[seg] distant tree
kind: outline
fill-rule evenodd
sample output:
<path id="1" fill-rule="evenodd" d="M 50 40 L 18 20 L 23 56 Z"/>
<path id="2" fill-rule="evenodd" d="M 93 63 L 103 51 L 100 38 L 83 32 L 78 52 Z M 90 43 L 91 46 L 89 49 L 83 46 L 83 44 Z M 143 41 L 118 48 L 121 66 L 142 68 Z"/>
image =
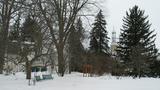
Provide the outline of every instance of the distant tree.
<path id="1" fill-rule="evenodd" d="M 23 5 L 24 2 L 25 4 L 25 1 L 23 0 L 1 0 L 0 3 L 0 23 L 1 29 L 0 33 L 1 31 L 0 35 L 1 33 L 0 37 L 1 35 L 0 45 L 1 43 L 0 48 L 0 74 L 4 73 L 3 72 L 3 70 L 5 63 L 5 55 L 7 50 L 8 40 L 9 28 L 11 24 L 11 21 L 15 19 L 14 18 L 17 16 L 17 12 L 21 10 Z"/>
<path id="2" fill-rule="evenodd" d="M 111 69 L 112 65 L 111 67 L 111 61 L 109 49 L 109 44 L 108 46 L 109 40 L 108 33 L 106 29 L 106 24 L 108 23 L 106 23 L 104 15 L 103 16 L 102 11 L 101 9 L 95 18 L 95 22 L 93 23 L 93 27 L 90 34 L 90 45 L 89 49 L 90 51 L 90 55 L 89 59 L 90 63 L 89 64 L 93 65 L 94 71 L 93 69 L 93 73 L 101 75 L 104 73 L 108 72 L 109 73 Z"/>
<path id="3" fill-rule="evenodd" d="M 81 19 L 79 18 L 76 23 L 75 26 L 74 26 L 71 28 L 72 30 L 69 36 L 68 40 L 68 44 L 69 58 L 69 66 L 70 72 L 73 71 L 78 71 L 80 72 L 82 68 L 82 55 L 84 51 L 84 48 L 82 44 L 84 37 L 84 28 L 83 28 Z"/>
<path id="4" fill-rule="evenodd" d="M 107 37 L 108 33 L 106 29 L 106 23 L 103 13 L 102 15 L 102 10 L 100 10 L 96 17 L 94 24 L 93 22 L 93 27 L 90 34 L 90 39 L 91 37 L 90 44 L 90 51 L 94 53 L 104 53 L 109 55 L 109 45 L 108 47 L 109 38 L 108 35 Z"/>
<path id="5" fill-rule="evenodd" d="M 75 28 L 78 34 L 79 40 L 81 43 L 82 43 L 85 38 L 85 30 L 83 26 L 83 22 L 82 22 L 81 18 L 78 18 L 75 24 Z"/>
<path id="6" fill-rule="evenodd" d="M 20 54 L 21 58 L 25 60 L 26 64 L 26 79 L 30 79 L 31 77 L 31 67 L 32 63 L 42 56 L 43 55 L 42 50 L 42 35 L 40 27 L 36 20 L 35 20 L 29 15 L 28 15 L 23 24 L 22 30 L 21 32 L 21 36 L 22 40 L 21 43 L 23 44 Z"/>
<path id="7" fill-rule="evenodd" d="M 21 22 L 20 24 L 21 20 L 21 15 L 20 12 L 17 18 L 15 18 L 15 21 L 10 31 L 9 32 L 9 41 L 14 41 L 12 40 L 19 41 L 21 36 L 21 34 L 20 36 L 21 30 Z"/>
<path id="8" fill-rule="evenodd" d="M 150 64 L 155 60 L 156 60 L 157 54 L 157 50 L 155 46 L 155 38 L 156 34 L 152 34 L 154 33 L 154 30 L 150 30 L 151 24 L 149 24 L 149 20 L 147 20 L 148 16 L 144 16 L 144 10 L 141 10 L 137 7 L 139 6 L 135 6 L 128 11 L 130 12 L 126 12 L 126 17 L 124 17 L 123 22 L 124 22 L 122 27 L 120 37 L 118 49 L 117 51 L 119 56 L 123 61 L 126 68 L 129 72 L 130 72 L 134 71 L 132 69 L 134 68 L 129 68 L 135 61 L 132 60 L 135 59 L 139 59 L 136 61 L 138 65 L 139 64 L 143 64 L 138 61 L 140 59 L 139 57 L 135 57 L 135 55 L 139 54 L 141 58 L 144 57 L 146 61 L 143 61 L 146 64 Z M 149 66 L 147 65 L 146 66 L 145 68 L 149 68 Z M 137 65 L 135 65 L 134 67 L 135 69 Z M 138 48 L 140 49 L 137 49 Z M 132 53 L 133 52 L 135 53 Z"/>
<path id="9" fill-rule="evenodd" d="M 11 62 L 15 64 L 16 65 L 20 64 L 21 63 L 25 61 L 21 60 L 18 54 L 20 53 L 20 50 L 22 46 L 21 41 L 22 40 L 21 35 L 21 27 L 22 29 L 21 24 L 22 26 L 21 20 L 22 16 L 21 18 L 22 13 L 18 12 L 18 14 L 16 18 L 15 19 L 15 20 L 11 26 L 9 32 L 8 45 L 8 49 L 6 53 L 7 55 L 6 60 L 6 64 L 8 62 L 12 63 Z M 13 58 L 11 54 L 14 54 L 15 55 Z"/>

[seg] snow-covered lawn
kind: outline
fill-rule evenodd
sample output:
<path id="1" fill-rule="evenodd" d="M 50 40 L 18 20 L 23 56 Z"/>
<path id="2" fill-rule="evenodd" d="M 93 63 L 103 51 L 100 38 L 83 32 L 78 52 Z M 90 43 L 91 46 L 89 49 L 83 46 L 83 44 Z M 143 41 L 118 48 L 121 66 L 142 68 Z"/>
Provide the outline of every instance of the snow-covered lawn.
<path id="1" fill-rule="evenodd" d="M 124 77 L 120 79 L 116 79 L 116 77 L 110 76 L 109 75 L 98 77 L 82 77 L 82 74 L 80 73 L 73 73 L 70 75 L 66 75 L 63 77 L 59 77 L 56 75 L 54 75 L 54 79 L 52 80 L 48 80 L 37 82 L 35 86 L 28 86 L 27 82 L 29 81 L 25 80 L 25 75 L 22 73 L 17 73 L 16 75 L 17 79 L 12 75 L 8 76 L 0 75 L 0 90 L 160 90 L 160 79 L 149 78 L 133 79 L 129 77 Z"/>

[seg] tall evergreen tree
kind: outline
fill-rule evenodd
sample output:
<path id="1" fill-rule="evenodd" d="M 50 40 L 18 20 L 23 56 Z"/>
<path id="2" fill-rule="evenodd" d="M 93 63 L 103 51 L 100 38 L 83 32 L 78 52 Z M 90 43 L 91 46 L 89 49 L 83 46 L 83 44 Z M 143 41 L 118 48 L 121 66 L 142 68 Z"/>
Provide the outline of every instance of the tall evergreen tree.
<path id="1" fill-rule="evenodd" d="M 91 38 L 90 43 L 90 51 L 94 53 L 102 53 L 109 54 L 109 45 L 108 47 L 109 38 L 108 35 L 107 37 L 108 33 L 106 29 L 106 23 L 104 15 L 103 16 L 102 11 L 101 9 L 95 18 L 95 22 L 93 23 L 93 27 L 91 32 L 90 35 L 91 33 L 90 40 Z"/>
<path id="2" fill-rule="evenodd" d="M 81 19 L 82 18 L 78 18 L 76 24 L 75 23 L 75 28 L 77 32 L 78 36 L 80 42 L 82 43 L 85 38 L 85 29 L 83 27 L 83 23 Z"/>
<path id="3" fill-rule="evenodd" d="M 126 65 L 128 69 L 130 65 L 133 64 L 133 58 L 131 58 L 131 57 L 135 56 L 131 53 L 134 52 L 134 54 L 136 50 L 132 50 L 135 49 L 137 47 L 141 47 L 141 51 L 138 52 L 139 53 L 141 52 L 141 57 L 143 57 L 145 56 L 148 63 L 145 64 L 150 64 L 151 64 L 153 60 L 156 60 L 157 54 L 157 49 L 155 47 L 155 38 L 156 34 L 153 34 L 154 32 L 155 31 L 150 29 L 151 25 L 149 22 L 149 20 L 147 20 L 148 16 L 145 16 L 144 13 L 146 11 L 138 9 L 138 6 L 135 6 L 129 10 L 129 12 L 126 12 L 126 17 L 124 17 L 123 22 L 124 22 L 121 31 L 120 38 L 119 42 L 118 53 L 121 59 L 122 60 L 123 60 L 125 65 Z M 145 68 L 149 67 L 149 65 L 145 65 L 147 66 Z M 133 69 L 135 68 L 130 68 L 130 70 Z M 132 54 L 133 56 L 131 56 Z"/>
<path id="4" fill-rule="evenodd" d="M 26 18 L 24 23 L 23 24 L 23 28 L 21 29 L 23 29 L 21 33 L 22 33 L 22 35 L 23 41 L 34 42 L 34 38 L 35 36 L 34 33 L 35 35 L 37 31 L 36 30 L 40 27 L 36 26 L 38 25 L 36 21 L 34 19 L 33 20 L 29 14 L 27 17 L 28 18 Z"/>
<path id="5" fill-rule="evenodd" d="M 73 25 L 71 29 L 72 29 L 68 39 L 68 49 L 69 53 L 70 65 L 70 72 L 73 71 L 81 71 L 82 67 L 82 57 L 83 51 L 84 49 L 82 44 L 84 37 L 84 30 L 81 19 L 79 18 L 74 27 Z"/>

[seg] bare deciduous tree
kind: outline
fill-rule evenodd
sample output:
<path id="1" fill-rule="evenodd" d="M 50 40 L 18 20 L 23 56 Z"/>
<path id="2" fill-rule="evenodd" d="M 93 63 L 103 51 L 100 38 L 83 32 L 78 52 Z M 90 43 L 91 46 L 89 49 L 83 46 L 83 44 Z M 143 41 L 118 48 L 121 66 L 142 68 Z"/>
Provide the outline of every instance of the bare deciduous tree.
<path id="1" fill-rule="evenodd" d="M 60 76 L 64 76 L 65 68 L 64 50 L 66 42 L 67 39 L 69 35 L 71 30 L 70 29 L 72 25 L 73 25 L 78 14 L 85 6 L 87 4 L 88 0 L 47 0 L 49 1 L 41 0 L 37 0 L 38 6 L 40 11 L 43 16 L 47 26 L 49 29 L 50 33 L 52 37 L 52 39 L 56 47 L 58 56 L 58 71 Z M 57 28 L 55 25 L 53 24 L 57 24 Z"/>
<path id="2" fill-rule="evenodd" d="M 15 16 L 16 18 L 16 14 L 18 10 L 19 11 L 23 5 L 24 4 L 19 4 L 24 2 L 24 0 L 0 0 L 0 17 L 1 21 L 0 23 L 1 29 L 0 33 L 1 31 L 0 36 L 1 36 L 0 45 L 0 73 L 3 73 L 3 70 L 5 58 L 5 54 L 7 50 L 7 46 L 8 38 L 9 29 L 11 22 L 11 21 Z"/>

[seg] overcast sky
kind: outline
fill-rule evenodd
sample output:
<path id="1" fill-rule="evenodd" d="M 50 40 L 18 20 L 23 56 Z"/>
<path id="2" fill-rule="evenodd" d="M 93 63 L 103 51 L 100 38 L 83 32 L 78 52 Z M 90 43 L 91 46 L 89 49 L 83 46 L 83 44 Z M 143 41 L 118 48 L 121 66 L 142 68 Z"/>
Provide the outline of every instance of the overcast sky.
<path id="1" fill-rule="evenodd" d="M 149 18 L 148 18 L 152 24 L 151 29 L 155 29 L 155 33 L 157 33 L 156 42 L 157 48 L 160 49 L 160 41 L 159 43 L 160 39 L 160 0 L 104 0 L 105 4 L 104 2 L 104 8 L 103 6 L 104 10 L 102 11 L 104 11 L 106 16 L 106 20 L 108 24 L 108 27 L 107 25 L 109 32 L 110 36 L 112 31 L 113 31 L 113 26 L 114 28 L 117 33 L 117 38 L 119 35 L 120 29 L 122 26 L 122 22 L 123 24 L 122 20 L 125 15 L 126 15 L 126 11 L 129 11 L 127 10 L 135 5 L 137 5 L 143 10 L 145 10 L 145 15 L 149 15 Z"/>

